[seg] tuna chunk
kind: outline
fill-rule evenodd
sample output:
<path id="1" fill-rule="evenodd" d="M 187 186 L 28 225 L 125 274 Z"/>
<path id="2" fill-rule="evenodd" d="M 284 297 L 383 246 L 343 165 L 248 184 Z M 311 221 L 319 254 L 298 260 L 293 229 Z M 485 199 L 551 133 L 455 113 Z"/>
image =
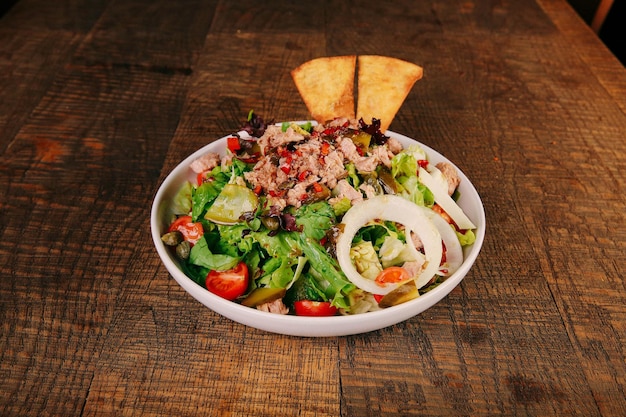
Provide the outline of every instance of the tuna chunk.
<path id="1" fill-rule="evenodd" d="M 202 173 L 211 170 L 220 164 L 220 158 L 219 154 L 215 153 L 209 153 L 195 160 L 190 164 L 190 168 L 197 173 Z"/>
<path id="2" fill-rule="evenodd" d="M 408 261 L 410 262 L 405 262 L 402 266 L 402 268 L 406 270 L 412 278 L 416 277 L 422 272 L 424 263 L 421 261 Z"/>
<path id="3" fill-rule="evenodd" d="M 299 142 L 304 140 L 304 136 L 296 132 L 291 128 L 287 128 L 286 132 L 282 132 L 281 126 L 270 125 L 272 126 L 268 126 L 263 136 L 259 138 L 258 143 L 263 153 L 266 154 L 276 147 L 288 144 L 294 142 Z"/>
<path id="4" fill-rule="evenodd" d="M 328 187 L 332 189 L 337 185 L 338 180 L 347 176 L 347 172 L 343 162 L 343 157 L 338 151 L 333 151 L 325 156 L 323 169 L 320 170 L 319 174 L 321 178 L 321 182 L 327 184 Z"/>
<path id="5" fill-rule="evenodd" d="M 351 201 L 353 205 L 357 203 L 362 202 L 363 198 L 362 193 L 356 190 L 351 186 L 347 180 L 343 179 L 337 183 L 337 185 L 334 190 L 337 194 L 333 201 L 338 201 L 344 198 L 347 198 Z"/>
<path id="6" fill-rule="evenodd" d="M 386 144 L 390 152 L 395 155 L 402 151 L 403 147 L 401 143 L 396 139 L 395 138 L 389 137 L 387 140 Z"/>
<path id="7" fill-rule="evenodd" d="M 282 299 L 278 299 L 258 306 L 257 305 L 257 309 L 263 311 L 276 314 L 281 314 L 285 315 L 289 313 L 288 307 L 283 303 Z"/>
<path id="8" fill-rule="evenodd" d="M 460 178 L 454 166 L 447 162 L 441 162 L 435 165 L 442 173 L 446 179 L 448 184 L 448 194 L 452 195 L 460 183 Z"/>

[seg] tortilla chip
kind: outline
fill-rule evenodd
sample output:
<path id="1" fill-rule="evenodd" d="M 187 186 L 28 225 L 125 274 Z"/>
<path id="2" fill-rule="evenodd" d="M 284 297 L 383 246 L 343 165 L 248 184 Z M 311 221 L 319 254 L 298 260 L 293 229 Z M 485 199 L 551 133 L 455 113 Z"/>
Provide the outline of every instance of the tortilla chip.
<path id="1" fill-rule="evenodd" d="M 356 116 L 357 120 L 361 118 L 370 125 L 373 117 L 381 121 L 380 131 L 385 133 L 416 81 L 423 77 L 423 67 L 398 59 L 383 56 L 365 55 L 358 57 L 358 80 L 357 111 Z"/>
<path id="2" fill-rule="evenodd" d="M 292 77 L 301 96 L 313 118 L 320 123 L 339 117 L 354 119 L 355 114 L 354 97 L 354 81 L 356 62 L 356 56 L 340 56 L 319 58 L 308 61 L 291 71 Z"/>

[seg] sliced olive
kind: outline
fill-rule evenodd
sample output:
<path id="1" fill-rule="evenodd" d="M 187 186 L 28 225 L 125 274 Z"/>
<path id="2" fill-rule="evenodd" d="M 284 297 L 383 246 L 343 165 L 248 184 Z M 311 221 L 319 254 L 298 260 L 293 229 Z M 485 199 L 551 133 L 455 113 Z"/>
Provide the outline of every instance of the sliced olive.
<path id="1" fill-rule="evenodd" d="M 318 191 L 313 191 L 308 195 L 306 199 L 303 200 L 303 204 L 310 204 L 318 201 L 327 200 L 331 195 L 331 190 L 324 184 L 319 184 L 315 186 L 320 190 Z"/>
<path id="2" fill-rule="evenodd" d="M 395 180 L 391 173 L 388 169 L 380 169 L 378 173 L 378 180 L 381 186 L 386 194 L 396 194 L 398 190 L 397 189 L 397 185 Z"/>
<path id="3" fill-rule="evenodd" d="M 279 229 L 280 225 L 280 220 L 278 216 L 261 216 L 261 221 L 266 228 L 270 230 L 275 230 Z"/>
<path id="4" fill-rule="evenodd" d="M 296 181 L 292 179 L 288 180 L 287 180 L 278 185 L 278 189 L 281 190 L 288 190 L 292 188 L 296 185 Z"/>
<path id="5" fill-rule="evenodd" d="M 248 307 L 253 307 L 277 300 L 285 295 L 286 291 L 284 288 L 273 288 L 261 287 L 263 288 L 258 288 L 252 291 L 247 297 L 242 300 L 241 304 Z"/>
<path id="6" fill-rule="evenodd" d="M 379 307 L 384 308 L 389 307 L 401 304 L 419 297 L 419 293 L 414 281 L 410 281 L 407 283 L 397 288 L 384 296 L 379 302 Z"/>
<path id="7" fill-rule="evenodd" d="M 370 145 L 371 139 L 371 135 L 365 132 L 359 132 L 359 133 L 355 135 L 351 138 L 354 143 L 356 146 L 364 149 L 368 149 Z"/>

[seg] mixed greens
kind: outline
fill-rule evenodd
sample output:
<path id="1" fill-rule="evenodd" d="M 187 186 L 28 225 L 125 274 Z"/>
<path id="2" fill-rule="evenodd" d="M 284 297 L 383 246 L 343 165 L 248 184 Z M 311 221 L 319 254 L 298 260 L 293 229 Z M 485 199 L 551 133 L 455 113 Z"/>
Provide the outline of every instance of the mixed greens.
<path id="1" fill-rule="evenodd" d="M 461 245 L 473 244 L 475 227 L 454 201 L 458 192 L 448 193 L 451 177 L 429 163 L 427 154 L 416 144 L 404 149 L 398 142 L 381 133 L 376 118 L 369 125 L 360 120 L 335 120 L 323 125 L 285 123 L 281 125 L 267 124 L 252 111 L 241 130 L 226 139 L 227 149 L 220 155 L 212 154 L 193 163 L 191 167 L 197 174 L 197 183 L 185 183 L 172 203 L 172 222 L 162 241 L 176 250 L 186 275 L 210 291 L 235 302 L 274 313 L 312 315 L 355 314 L 379 309 L 410 300 L 436 287 L 462 263 Z"/>

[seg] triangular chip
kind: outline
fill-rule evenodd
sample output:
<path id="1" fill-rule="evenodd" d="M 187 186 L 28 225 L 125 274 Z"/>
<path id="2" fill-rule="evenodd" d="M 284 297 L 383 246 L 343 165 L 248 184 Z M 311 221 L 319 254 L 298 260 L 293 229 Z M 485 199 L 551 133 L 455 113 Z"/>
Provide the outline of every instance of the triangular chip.
<path id="1" fill-rule="evenodd" d="M 362 118 L 366 123 L 370 124 L 373 118 L 379 119 L 381 123 L 380 131 L 385 133 L 416 81 L 422 77 L 423 73 L 422 67 L 399 59 L 382 56 L 365 55 L 358 57 L 357 110 L 356 116 L 357 120 Z"/>
<path id="2" fill-rule="evenodd" d="M 319 58 L 308 61 L 291 71 L 292 77 L 301 96 L 313 118 L 320 123 L 339 117 L 345 117 L 353 119 L 355 115 L 354 96 L 354 81 L 356 62 L 356 56 L 336 56 Z"/>

